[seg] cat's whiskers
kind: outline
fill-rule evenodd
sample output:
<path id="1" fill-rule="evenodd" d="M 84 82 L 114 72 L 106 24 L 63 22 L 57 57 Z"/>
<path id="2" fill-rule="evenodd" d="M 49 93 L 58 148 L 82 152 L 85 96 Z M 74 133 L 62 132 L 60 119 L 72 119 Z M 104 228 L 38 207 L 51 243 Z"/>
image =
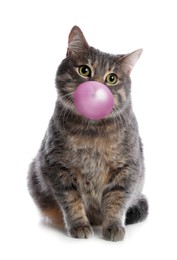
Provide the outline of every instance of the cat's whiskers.
<path id="1" fill-rule="evenodd" d="M 63 104 L 63 108 L 60 113 L 58 117 L 58 125 L 59 125 L 61 117 L 62 117 L 62 119 L 64 131 L 66 131 L 65 127 L 66 123 L 64 122 L 66 122 L 69 115 L 73 110 L 74 112 L 74 109 L 72 109 L 73 105 L 73 93 L 68 93 L 70 94 L 67 94 L 63 96 L 62 97 L 66 97 L 66 96 L 70 98 L 68 100 L 64 100 L 64 103 L 63 101 L 61 97 L 60 97 L 60 99 L 59 99 L 62 103 Z"/>
<path id="2" fill-rule="evenodd" d="M 65 99 L 65 97 L 69 97 L 73 98 L 74 94 L 74 92 L 69 92 L 71 93 L 64 94 L 64 95 L 60 93 L 59 98 L 59 100 L 64 99 Z M 64 100 L 64 101 L 65 101 L 66 100 Z"/>
<path id="3" fill-rule="evenodd" d="M 73 92 L 63 95 L 60 94 L 58 97 L 59 104 L 60 103 L 64 104 L 63 105 L 62 113 L 64 109 L 70 107 L 70 104 L 72 107 L 72 101 L 74 92 Z M 67 100 L 64 98 L 68 97 L 72 99 Z M 71 103 L 67 102 L 70 101 L 71 101 Z M 61 113 L 58 115 L 61 116 Z"/>
<path id="4" fill-rule="evenodd" d="M 123 125 L 122 112 L 120 108 L 119 104 L 116 104 L 114 107 L 113 115 L 111 117 L 113 118 L 115 123 L 121 125 L 119 124 Z"/>
<path id="5" fill-rule="evenodd" d="M 56 78 L 56 85 L 58 96 L 54 113 L 50 121 L 47 132 L 42 142 L 38 154 L 30 165 L 28 180 L 28 185 L 30 192 L 36 203 L 45 215 L 58 227 L 60 221 L 64 223 L 69 235 L 76 238 L 87 238 L 93 234 L 91 225 L 102 225 L 102 235 L 105 240 L 118 241 L 123 240 L 125 233 L 125 224 L 132 224 L 145 219 L 148 213 L 148 206 L 147 201 L 141 193 L 144 180 L 144 168 L 142 144 L 139 136 L 137 123 L 132 109 L 130 92 L 131 82 L 129 75 L 141 53 L 141 49 L 126 55 L 115 55 L 104 53 L 89 46 L 82 32 L 78 27 L 74 26 L 70 33 L 68 40 L 67 56 L 58 67 Z M 74 92 L 78 85 L 87 80 L 95 80 L 99 78 L 103 82 L 107 82 L 110 87 L 114 100 L 114 107 L 112 111 L 106 118 L 95 121 L 80 115 L 74 105 Z M 116 75 L 118 80 L 113 84 Z M 107 76 L 113 74 L 114 76 Z"/>
<path id="6" fill-rule="evenodd" d="M 68 111 L 68 107 L 67 107 L 63 105 L 61 110 L 58 116 L 57 130 L 58 132 L 59 130 L 60 120 L 62 116 L 62 114 L 64 114 L 63 117 L 64 118 L 64 116 L 66 112 L 67 109 Z M 58 100 L 61 101 L 61 98 Z M 64 123 L 64 119 L 63 119 L 63 123 Z"/>

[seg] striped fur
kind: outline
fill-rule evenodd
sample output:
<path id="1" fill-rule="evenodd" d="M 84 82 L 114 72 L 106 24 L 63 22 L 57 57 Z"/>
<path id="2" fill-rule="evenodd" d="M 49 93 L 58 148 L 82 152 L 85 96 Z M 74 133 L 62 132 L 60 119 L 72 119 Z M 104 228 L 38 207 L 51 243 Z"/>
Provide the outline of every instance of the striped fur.
<path id="1" fill-rule="evenodd" d="M 35 158 L 31 164 L 28 175 L 28 184 L 30 193 L 43 214 L 51 218 L 56 222 L 64 222 L 66 228 L 71 236 L 79 238 L 86 238 L 93 234 L 92 225 L 102 225 L 103 229 L 103 237 L 107 240 L 116 241 L 124 239 L 125 229 L 125 224 L 129 224 L 141 221 L 146 218 L 148 211 L 148 206 L 146 198 L 141 194 L 144 180 L 144 168 L 142 144 L 139 135 L 137 122 L 132 110 L 131 101 L 131 86 L 130 73 L 141 53 L 141 49 L 127 55 L 113 55 L 101 52 L 89 46 L 86 41 L 80 29 L 75 26 L 70 33 L 68 47 L 67 55 L 60 65 L 57 72 L 56 79 L 56 86 L 58 95 L 54 112 L 49 123 L 49 125 L 39 150 Z M 78 85 L 88 80 L 96 80 L 105 84 L 105 75 L 111 72 L 115 73 L 118 78 L 118 82 L 113 86 L 108 86 L 113 94 L 115 103 L 113 110 L 110 115 L 104 119 L 97 121 L 92 121 L 79 115 L 75 109 L 73 103 L 73 93 Z M 79 75 L 77 68 L 85 64 L 89 65 L 92 71 L 92 75 L 89 79 L 84 78 Z"/>

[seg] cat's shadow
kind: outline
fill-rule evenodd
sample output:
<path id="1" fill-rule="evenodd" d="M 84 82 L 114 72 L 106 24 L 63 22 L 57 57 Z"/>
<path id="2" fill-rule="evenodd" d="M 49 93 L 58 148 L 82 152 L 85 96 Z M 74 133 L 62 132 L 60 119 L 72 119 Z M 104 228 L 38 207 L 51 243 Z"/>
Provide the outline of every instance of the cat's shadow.
<path id="1" fill-rule="evenodd" d="M 49 229 L 53 231 L 58 233 L 58 232 L 66 237 L 69 237 L 65 228 L 63 225 L 59 225 L 51 222 L 50 221 L 46 221 L 46 219 L 41 219 L 39 224 L 41 225 L 39 226 L 45 227 L 43 228 Z M 102 230 L 101 226 L 92 226 L 94 232 L 94 236 L 95 236 L 102 239 Z"/>
<path id="2" fill-rule="evenodd" d="M 66 238 L 70 239 L 74 239 L 73 238 L 69 236 L 64 226 L 62 225 L 58 225 L 45 220 L 46 219 L 41 219 L 40 224 L 43 227 L 51 230 L 58 234 L 60 234 Z M 98 239 L 104 240 L 102 234 L 102 227 L 100 226 L 92 226 L 94 233 L 92 237 L 92 238 L 95 237 Z M 136 223 L 136 225 L 126 225 L 127 233 L 131 234 L 132 237 L 133 235 L 135 230 L 134 230 L 135 228 L 138 229 L 138 227 L 141 229 L 144 223 L 140 222 L 141 223 Z"/>
<path id="3" fill-rule="evenodd" d="M 102 227 L 100 226 L 92 226 L 94 233 L 95 236 L 102 239 Z"/>
<path id="4" fill-rule="evenodd" d="M 47 219 L 43 219 L 43 217 L 40 221 L 40 226 L 45 227 L 43 228 L 49 229 L 58 233 L 58 232 L 66 236 L 67 236 L 67 233 L 63 225 L 59 225 L 46 220 Z"/>

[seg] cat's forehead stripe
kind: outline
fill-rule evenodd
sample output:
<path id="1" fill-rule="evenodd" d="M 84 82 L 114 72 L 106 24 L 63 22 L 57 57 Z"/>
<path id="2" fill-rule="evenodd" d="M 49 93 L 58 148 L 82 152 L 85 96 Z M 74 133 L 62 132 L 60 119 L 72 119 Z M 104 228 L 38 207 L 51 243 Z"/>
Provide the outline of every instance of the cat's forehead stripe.
<path id="1" fill-rule="evenodd" d="M 106 71 L 111 72 L 113 72 L 115 69 L 115 65 L 109 65 L 111 64 L 107 61 L 105 64 L 103 60 L 95 59 L 94 63 L 93 61 L 90 60 L 92 59 L 88 59 L 88 65 L 91 67 L 96 68 L 100 67 Z"/>

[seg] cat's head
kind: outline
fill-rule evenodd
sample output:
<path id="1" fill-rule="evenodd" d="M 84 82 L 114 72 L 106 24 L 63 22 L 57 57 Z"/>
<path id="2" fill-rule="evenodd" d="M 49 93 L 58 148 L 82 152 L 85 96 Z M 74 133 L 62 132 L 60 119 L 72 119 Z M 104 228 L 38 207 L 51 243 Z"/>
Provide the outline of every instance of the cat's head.
<path id="1" fill-rule="evenodd" d="M 94 48 L 89 46 L 81 30 L 76 26 L 74 26 L 69 34 L 67 54 L 65 59 L 63 60 L 58 69 L 56 77 L 56 85 L 59 99 L 63 106 L 74 113 L 78 114 L 74 106 L 73 99 L 74 93 L 77 87 L 82 83 L 89 81 L 97 81 L 102 83 L 108 87 L 112 93 L 114 100 L 114 106 L 112 112 L 106 117 L 111 118 L 115 117 L 124 111 L 124 110 L 130 102 L 130 97 L 131 85 L 130 74 L 135 64 L 139 58 L 142 52 L 142 49 L 139 49 L 131 53 L 124 55 L 114 55 L 102 52 Z"/>

